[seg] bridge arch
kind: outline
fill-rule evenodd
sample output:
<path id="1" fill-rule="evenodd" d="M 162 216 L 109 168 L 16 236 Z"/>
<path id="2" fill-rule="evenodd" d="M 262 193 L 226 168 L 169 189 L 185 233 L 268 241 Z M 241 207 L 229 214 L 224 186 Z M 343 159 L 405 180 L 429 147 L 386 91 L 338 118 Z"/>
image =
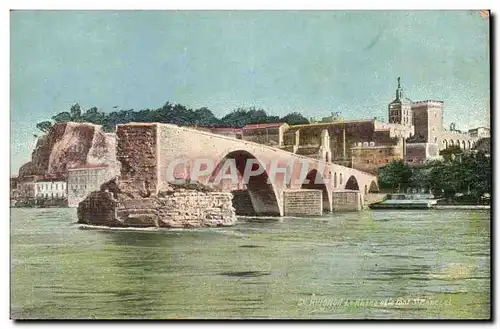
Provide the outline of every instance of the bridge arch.
<path id="1" fill-rule="evenodd" d="M 376 181 L 374 180 L 373 179 L 370 183 L 368 190 L 368 194 L 369 193 L 379 192 L 379 187 Z"/>
<path id="2" fill-rule="evenodd" d="M 445 138 L 443 141 L 444 147 L 445 149 L 448 148 L 448 142 Z"/>
<path id="3" fill-rule="evenodd" d="M 332 205 L 331 197 L 331 193 L 326 185 L 322 175 L 316 169 L 312 169 L 307 175 L 304 181 L 301 186 L 301 189 L 313 189 L 322 191 L 323 207 L 323 211 L 331 211 L 331 203 Z"/>
<path id="4" fill-rule="evenodd" d="M 350 176 L 345 185 L 345 189 L 354 190 L 360 190 L 358 182 L 355 176 L 353 175 L 351 176 Z"/>
<path id="5" fill-rule="evenodd" d="M 361 204 L 364 204 L 368 193 L 362 193 L 367 190 L 367 185 L 364 185 L 365 188 L 364 191 L 360 189 L 360 186 L 357 179 L 354 175 L 351 175 L 347 181 L 345 185 L 345 189 L 348 190 L 355 190 L 360 192 L 359 195 L 359 200 Z"/>
<path id="6" fill-rule="evenodd" d="M 250 152 L 243 150 L 236 150 L 228 153 L 219 160 L 209 179 L 211 185 L 218 184 L 215 180 L 220 173 L 228 160 L 234 161 L 237 170 L 238 178 L 238 187 L 235 187 L 231 190 L 241 190 L 241 186 L 246 191 L 252 207 L 253 211 L 256 215 L 261 215 L 278 216 L 282 215 L 278 194 L 274 183 L 269 182 L 269 178 L 267 170 L 262 162 Z M 253 171 L 258 170 L 259 166 L 264 169 L 263 173 L 256 176 L 250 176 L 248 182 L 243 182 L 245 168 L 249 159 L 253 159 L 255 162 L 252 167 Z M 240 209 L 241 205 L 237 203 L 233 202 L 237 215 L 247 211 L 249 209 Z"/>

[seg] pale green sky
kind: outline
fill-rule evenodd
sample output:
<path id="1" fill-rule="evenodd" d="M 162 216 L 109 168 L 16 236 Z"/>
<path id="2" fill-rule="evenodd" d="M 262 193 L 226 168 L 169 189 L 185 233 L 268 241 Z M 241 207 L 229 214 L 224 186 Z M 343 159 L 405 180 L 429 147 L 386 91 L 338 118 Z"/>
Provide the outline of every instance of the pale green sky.
<path id="1" fill-rule="evenodd" d="M 387 105 L 394 97 L 397 76 L 401 76 L 406 95 L 413 100 L 433 99 L 445 101 L 445 125 L 455 121 L 460 129 L 489 125 L 489 21 L 481 17 L 477 11 L 304 11 L 224 11 L 11 11 L 11 172 L 15 173 L 24 162 L 28 161 L 35 142 L 36 123 L 46 119 L 78 102 L 85 108 L 94 106 L 109 112 L 116 104 L 122 109 L 157 108 L 167 101 L 196 108 L 207 106 L 219 117 L 240 106 L 256 105 L 277 116 L 297 110 L 307 117 L 328 115 L 331 111 L 340 111 L 347 119 L 376 117 L 387 119 Z"/>

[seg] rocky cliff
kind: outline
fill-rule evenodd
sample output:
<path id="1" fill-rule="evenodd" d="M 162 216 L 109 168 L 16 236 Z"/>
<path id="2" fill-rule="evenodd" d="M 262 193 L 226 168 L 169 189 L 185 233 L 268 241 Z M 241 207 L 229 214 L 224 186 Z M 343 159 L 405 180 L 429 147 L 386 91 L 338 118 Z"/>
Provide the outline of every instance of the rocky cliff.
<path id="1" fill-rule="evenodd" d="M 116 138 L 114 134 L 106 133 L 102 130 L 102 126 L 86 123 L 67 122 L 63 123 L 55 124 L 51 131 L 38 139 L 36 146 L 32 154 L 31 161 L 23 165 L 19 171 L 19 178 L 22 179 L 27 176 L 31 175 L 67 177 L 67 168 L 83 165 L 94 164 L 92 165 L 106 164 L 112 168 L 117 168 L 116 153 Z"/>

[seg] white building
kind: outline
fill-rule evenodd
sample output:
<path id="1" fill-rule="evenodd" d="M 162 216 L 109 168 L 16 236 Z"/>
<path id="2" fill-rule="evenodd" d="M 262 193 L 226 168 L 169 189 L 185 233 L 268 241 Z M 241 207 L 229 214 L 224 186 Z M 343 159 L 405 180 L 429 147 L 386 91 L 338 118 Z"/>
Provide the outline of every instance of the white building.
<path id="1" fill-rule="evenodd" d="M 100 190 L 100 185 L 115 177 L 115 173 L 113 169 L 106 165 L 84 165 L 68 169 L 68 207 L 78 207 L 79 202 L 85 199 L 91 192 Z"/>
<path id="2" fill-rule="evenodd" d="M 490 136 L 490 129 L 485 127 L 477 127 L 479 128 L 471 129 L 468 132 L 470 136 L 481 138 L 489 138 Z"/>
<path id="3" fill-rule="evenodd" d="M 44 180 L 40 180 L 33 183 L 34 185 L 34 194 L 35 198 L 58 199 L 63 199 L 67 197 L 67 183 L 64 181 Z"/>

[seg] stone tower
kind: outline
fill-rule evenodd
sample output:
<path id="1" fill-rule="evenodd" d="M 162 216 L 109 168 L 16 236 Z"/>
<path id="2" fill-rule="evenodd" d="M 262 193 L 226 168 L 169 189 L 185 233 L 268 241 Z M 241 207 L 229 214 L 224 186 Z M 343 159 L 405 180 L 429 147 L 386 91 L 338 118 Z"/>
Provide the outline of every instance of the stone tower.
<path id="1" fill-rule="evenodd" d="M 415 136 L 422 137 L 422 142 L 433 143 L 440 143 L 440 138 L 443 128 L 443 101 L 426 100 L 412 103 L 411 108 L 413 112 L 413 121 L 415 132 Z"/>
<path id="2" fill-rule="evenodd" d="M 411 105 L 411 100 L 404 97 L 403 93 L 403 89 L 401 86 L 401 80 L 398 76 L 398 87 L 396 91 L 396 96 L 395 100 L 390 103 L 388 107 L 388 113 L 389 123 L 395 123 L 400 124 L 406 126 L 411 126 L 413 123 Z"/>

